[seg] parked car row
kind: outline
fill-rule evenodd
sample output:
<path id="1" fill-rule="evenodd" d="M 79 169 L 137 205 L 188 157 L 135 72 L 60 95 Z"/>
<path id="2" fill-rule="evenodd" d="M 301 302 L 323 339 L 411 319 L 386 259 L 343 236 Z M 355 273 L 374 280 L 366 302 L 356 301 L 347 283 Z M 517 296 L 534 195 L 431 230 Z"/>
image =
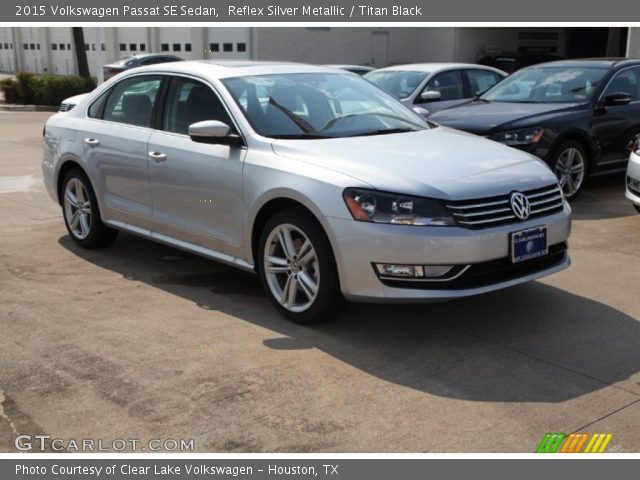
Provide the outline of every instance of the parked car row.
<path id="1" fill-rule="evenodd" d="M 71 239 L 84 248 L 107 246 L 121 230 L 257 273 L 274 307 L 289 319 L 304 323 L 328 319 L 344 299 L 369 302 L 415 302 L 453 299 L 509 287 L 557 272 L 569 266 L 568 244 L 571 211 L 552 172 L 538 157 L 494 141 L 431 123 L 389 94 L 356 74 L 325 67 L 287 63 L 187 61 L 135 68 L 115 76 L 81 99 L 72 110 L 49 117 L 44 130 L 43 171 L 48 193 L 61 205 L 63 218 Z M 433 86 L 445 89 L 444 81 Z"/>
<path id="2" fill-rule="evenodd" d="M 473 65 L 439 64 L 405 65 L 385 68 L 368 73 L 365 77 L 436 123 L 485 137 L 532 154 L 542 159 L 555 171 L 566 199 L 573 199 L 580 193 L 588 176 L 624 170 L 628 162 L 631 142 L 640 132 L 640 60 L 624 59 L 591 59 L 587 60 L 564 60 L 536 65 L 521 69 L 509 76 L 495 68 Z"/>

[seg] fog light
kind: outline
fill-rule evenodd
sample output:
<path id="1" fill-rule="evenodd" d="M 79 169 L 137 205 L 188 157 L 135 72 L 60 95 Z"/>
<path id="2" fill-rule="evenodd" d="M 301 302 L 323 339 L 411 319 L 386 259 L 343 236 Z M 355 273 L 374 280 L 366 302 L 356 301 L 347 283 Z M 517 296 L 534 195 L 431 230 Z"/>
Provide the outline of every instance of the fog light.
<path id="1" fill-rule="evenodd" d="M 423 277 L 423 270 L 422 266 L 407 265 L 385 264 L 376 264 L 379 275 L 383 276 L 396 277 Z"/>

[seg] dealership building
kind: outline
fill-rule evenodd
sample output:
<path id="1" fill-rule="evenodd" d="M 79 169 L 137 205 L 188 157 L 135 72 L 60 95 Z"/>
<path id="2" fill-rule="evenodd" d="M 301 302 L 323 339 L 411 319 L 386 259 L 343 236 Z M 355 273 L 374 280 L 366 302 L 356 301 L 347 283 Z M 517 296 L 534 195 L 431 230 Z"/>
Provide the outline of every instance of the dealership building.
<path id="1" fill-rule="evenodd" d="M 329 63 L 343 63 L 369 65 L 376 67 L 405 63 L 426 62 L 478 62 L 482 57 L 504 53 L 545 54 L 571 58 L 603 56 L 607 55 L 640 57 L 640 28 L 556 27 L 421 27 L 399 28 L 333 27 L 250 27 L 83 27 L 84 41 L 91 73 L 96 75 L 99 66 L 129 55 L 141 53 L 171 53 L 186 59 L 233 59 L 282 60 L 324 64 Z M 70 74 L 78 72 L 71 27 L 0 27 L 0 72 L 28 71 L 37 73 Z"/>

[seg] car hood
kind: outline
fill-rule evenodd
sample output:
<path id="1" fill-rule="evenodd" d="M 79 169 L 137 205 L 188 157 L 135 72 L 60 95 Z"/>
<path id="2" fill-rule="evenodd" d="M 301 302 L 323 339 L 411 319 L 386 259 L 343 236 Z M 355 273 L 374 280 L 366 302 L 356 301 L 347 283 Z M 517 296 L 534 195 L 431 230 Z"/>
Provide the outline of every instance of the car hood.
<path id="1" fill-rule="evenodd" d="M 574 110 L 582 104 L 534 103 L 515 103 L 474 101 L 466 105 L 441 111 L 430 116 L 430 120 L 439 124 L 449 127 L 480 135 L 484 135 L 507 128 L 510 123 L 517 121 L 521 123 L 528 121 L 534 123 L 536 117 L 549 114 Z"/>
<path id="2" fill-rule="evenodd" d="M 356 179 L 380 190 L 447 199 L 477 198 L 509 193 L 514 190 L 525 190 L 556 183 L 555 176 L 541 160 L 518 150 L 456 130 L 440 127 L 423 131 L 383 135 L 311 140 L 275 140 L 272 144 L 273 151 L 279 155 L 334 170 Z"/>

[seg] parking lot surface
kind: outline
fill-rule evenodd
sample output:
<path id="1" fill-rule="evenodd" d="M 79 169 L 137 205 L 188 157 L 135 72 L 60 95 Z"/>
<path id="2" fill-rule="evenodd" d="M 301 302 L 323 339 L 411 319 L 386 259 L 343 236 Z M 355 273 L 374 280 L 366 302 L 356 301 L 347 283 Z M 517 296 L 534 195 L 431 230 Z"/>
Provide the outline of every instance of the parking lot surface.
<path id="1" fill-rule="evenodd" d="M 403 306 L 349 305 L 341 317 L 313 328 L 291 324 L 277 314 L 266 299 L 255 276 L 123 233 L 108 250 L 81 250 L 67 236 L 59 207 L 45 193 L 40 174 L 41 129 L 49 113 L 0 113 L 0 452 L 12 452 L 16 434 L 46 434 L 66 440 L 101 439 L 110 446 L 113 439 L 193 439 L 197 452 L 533 452 L 546 432 L 613 432 L 608 452 L 640 452 L 640 216 L 624 198 L 623 175 L 595 180 L 574 204 L 574 225 L 570 245 L 573 267 L 543 280 L 483 296 L 447 303 Z"/>

